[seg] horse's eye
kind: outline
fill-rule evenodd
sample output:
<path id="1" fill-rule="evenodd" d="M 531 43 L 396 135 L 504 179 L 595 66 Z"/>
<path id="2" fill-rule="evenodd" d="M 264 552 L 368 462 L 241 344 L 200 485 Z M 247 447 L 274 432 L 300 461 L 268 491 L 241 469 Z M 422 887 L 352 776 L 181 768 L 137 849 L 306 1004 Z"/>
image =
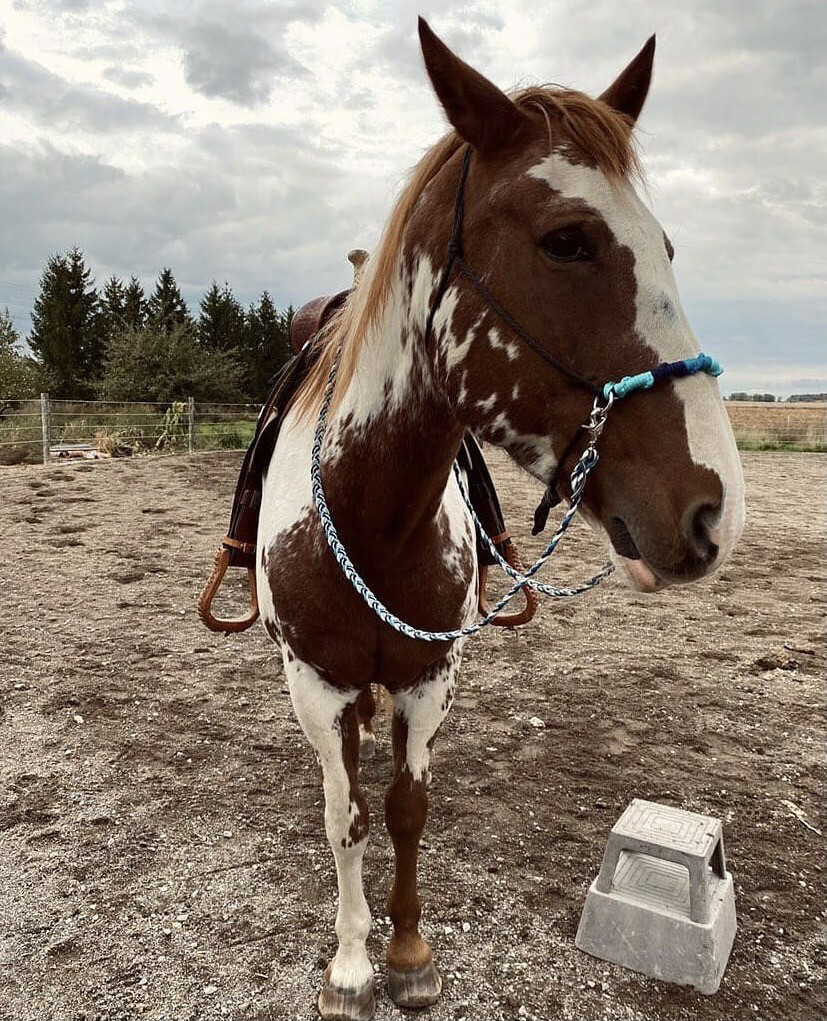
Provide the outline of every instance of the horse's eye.
<path id="1" fill-rule="evenodd" d="M 555 231 L 545 235 L 541 242 L 541 246 L 545 253 L 556 261 L 562 262 L 585 261 L 593 259 L 594 254 L 586 236 L 579 228 L 570 227 Z"/>
<path id="2" fill-rule="evenodd" d="M 664 241 L 668 257 L 670 262 L 672 262 L 674 258 L 674 249 L 672 244 L 669 238 L 664 234 Z"/>

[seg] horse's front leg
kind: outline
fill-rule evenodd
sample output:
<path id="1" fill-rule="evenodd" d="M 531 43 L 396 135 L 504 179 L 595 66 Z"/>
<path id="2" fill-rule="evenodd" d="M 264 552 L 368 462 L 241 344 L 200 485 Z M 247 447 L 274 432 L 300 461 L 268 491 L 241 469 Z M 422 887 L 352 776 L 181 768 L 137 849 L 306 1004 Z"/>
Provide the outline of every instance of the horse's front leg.
<path id="1" fill-rule="evenodd" d="M 368 1021 L 375 1011 L 374 974 L 365 946 L 372 918 L 363 892 L 362 862 L 368 838 L 369 824 L 368 807 L 358 783 L 359 743 L 358 692 L 339 690 L 327 682 L 309 665 L 285 654 L 285 669 L 295 713 L 308 739 L 316 751 L 322 768 L 325 799 L 325 827 L 336 863 L 339 899 L 336 926 L 339 948 L 327 968 L 318 1006 L 322 1018 L 339 1021 Z"/>
<path id="2" fill-rule="evenodd" d="M 441 994 L 442 980 L 433 962 L 431 949 L 418 932 L 421 909 L 417 886 L 417 864 L 419 844 L 427 817 L 430 750 L 435 736 L 453 701 L 456 668 L 459 659 L 457 650 L 408 690 L 394 693 L 394 713 L 392 729 L 394 760 L 394 778 L 387 792 L 385 806 L 386 823 L 395 851 L 395 877 L 387 908 L 395 929 L 387 950 L 388 990 L 395 1003 L 403 1008 L 419 1008 L 433 1005 Z"/>

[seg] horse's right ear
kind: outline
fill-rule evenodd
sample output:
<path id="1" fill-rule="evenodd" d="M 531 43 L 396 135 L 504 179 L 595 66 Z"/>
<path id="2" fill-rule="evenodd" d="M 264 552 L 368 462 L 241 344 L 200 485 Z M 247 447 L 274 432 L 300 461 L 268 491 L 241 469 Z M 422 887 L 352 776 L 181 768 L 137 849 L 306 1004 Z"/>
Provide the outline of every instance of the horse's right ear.
<path id="1" fill-rule="evenodd" d="M 418 21 L 420 42 L 428 75 L 450 122 L 463 139 L 484 155 L 492 155 L 514 144 L 528 123 L 528 118 L 501 90 L 454 54 L 435 34 L 421 16 Z"/>

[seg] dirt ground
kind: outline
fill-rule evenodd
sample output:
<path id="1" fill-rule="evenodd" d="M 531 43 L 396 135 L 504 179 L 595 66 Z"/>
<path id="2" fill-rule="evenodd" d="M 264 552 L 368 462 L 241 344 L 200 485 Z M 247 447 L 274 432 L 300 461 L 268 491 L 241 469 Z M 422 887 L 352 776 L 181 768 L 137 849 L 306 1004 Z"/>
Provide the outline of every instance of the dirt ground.
<path id="1" fill-rule="evenodd" d="M 825 886 L 823 752 L 826 457 L 817 454 L 746 454 L 749 526 L 741 546 L 719 576 L 696 586 L 643 598 L 612 578 L 597 593 L 565 605 L 544 605 L 534 625 L 515 634 L 493 630 L 468 644 L 458 700 L 435 746 L 431 811 L 422 851 L 423 926 L 445 978 L 445 993 L 428 1018 L 660 1021 L 812 1021 L 823 1016 Z M 319 770 L 291 714 L 277 653 L 262 629 L 225 639 L 204 631 L 193 606 L 228 514 L 238 454 L 2 470 L 0 477 L 0 524 L 7 540 L 0 572 L 3 623 L 0 827 L 0 1018 L 18 1021 L 276 1019 L 313 1017 L 323 967 L 334 948 L 335 878 L 324 835 Z M 583 955 L 573 947 L 577 921 L 610 827 L 634 795 L 722 817 L 740 924 L 728 970 L 715 998 L 653 981 Z M 388 736 L 381 725 L 380 747 L 363 772 L 373 815 L 365 885 L 375 920 L 368 947 L 377 966 L 378 1019 L 400 1018 L 384 991 L 385 906 L 392 856 L 382 822 L 382 794 L 389 773 Z M 538 488 L 497 456 L 494 463 L 512 531 L 525 538 Z M 603 561 L 599 542 L 579 524 L 558 559 L 554 577 L 576 580 Z"/>

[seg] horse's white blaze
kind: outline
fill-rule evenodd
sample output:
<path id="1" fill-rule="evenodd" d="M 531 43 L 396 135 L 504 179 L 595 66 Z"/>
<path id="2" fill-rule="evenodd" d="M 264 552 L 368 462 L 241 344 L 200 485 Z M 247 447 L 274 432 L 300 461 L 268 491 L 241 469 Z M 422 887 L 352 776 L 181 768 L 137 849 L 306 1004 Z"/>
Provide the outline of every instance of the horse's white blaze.
<path id="1" fill-rule="evenodd" d="M 339 897 L 336 926 L 339 945 L 331 966 L 329 981 L 335 986 L 356 992 L 373 979 L 373 971 L 365 946 L 371 923 L 371 914 L 363 891 L 362 864 L 368 836 L 355 843 L 350 840 L 351 827 L 359 810 L 351 799 L 350 784 L 342 753 L 341 715 L 344 709 L 355 701 L 358 693 L 340 691 L 324 681 L 313 667 L 289 656 L 284 645 L 284 668 L 296 717 L 316 752 L 322 768 L 325 799 L 325 828 L 336 862 Z"/>
<path id="2" fill-rule="evenodd" d="M 662 227 L 641 200 L 629 181 L 611 182 L 601 170 L 572 163 L 556 151 L 529 170 L 529 175 L 545 182 L 564 197 L 582 199 L 602 216 L 618 243 L 630 249 L 633 254 L 636 285 L 636 329 L 643 341 L 653 348 L 661 361 L 679 360 L 698 353 L 700 348 L 682 307 L 673 270 L 666 252 Z M 740 536 L 745 519 L 744 484 L 740 458 L 717 383 L 705 373 L 671 383 L 683 405 L 690 454 L 695 462 L 717 472 L 723 486 L 724 498 L 720 514 L 710 535 L 720 548 L 716 564 L 726 559 Z M 638 370 L 630 365 L 629 375 Z"/>

